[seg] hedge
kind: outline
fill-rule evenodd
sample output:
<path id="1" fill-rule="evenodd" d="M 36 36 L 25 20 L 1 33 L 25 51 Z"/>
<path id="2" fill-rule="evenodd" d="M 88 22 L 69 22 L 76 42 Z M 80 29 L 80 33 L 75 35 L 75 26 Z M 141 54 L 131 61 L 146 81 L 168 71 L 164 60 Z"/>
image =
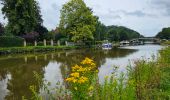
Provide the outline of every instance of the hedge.
<path id="1" fill-rule="evenodd" d="M 19 47 L 23 46 L 24 40 L 23 38 L 19 37 L 5 36 L 0 36 L 0 47 Z"/>

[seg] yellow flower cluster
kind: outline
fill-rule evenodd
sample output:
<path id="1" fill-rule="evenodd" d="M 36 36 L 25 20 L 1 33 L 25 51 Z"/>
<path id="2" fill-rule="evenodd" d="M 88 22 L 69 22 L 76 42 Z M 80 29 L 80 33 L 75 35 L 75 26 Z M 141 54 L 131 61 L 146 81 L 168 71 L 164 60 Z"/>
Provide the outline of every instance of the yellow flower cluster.
<path id="1" fill-rule="evenodd" d="M 86 57 L 85 60 L 84 60 L 80 63 L 84 65 L 89 65 L 95 67 L 93 66 L 97 66 L 96 65 L 92 59 Z"/>
<path id="2" fill-rule="evenodd" d="M 86 57 L 85 60 L 84 59 L 81 63 L 82 66 L 76 65 L 72 67 L 72 73 L 69 75 L 71 76 L 66 79 L 67 82 L 78 83 L 80 84 L 85 83 L 89 81 L 88 77 L 86 77 L 86 73 L 93 71 L 96 67 L 96 65 L 92 59 Z M 97 72 L 96 70 L 95 72 Z"/>
<path id="3" fill-rule="evenodd" d="M 83 76 L 79 77 L 75 76 L 77 77 L 72 76 L 72 77 L 67 78 L 66 81 L 76 83 L 78 83 L 82 84 L 83 83 L 88 82 L 88 78 Z"/>

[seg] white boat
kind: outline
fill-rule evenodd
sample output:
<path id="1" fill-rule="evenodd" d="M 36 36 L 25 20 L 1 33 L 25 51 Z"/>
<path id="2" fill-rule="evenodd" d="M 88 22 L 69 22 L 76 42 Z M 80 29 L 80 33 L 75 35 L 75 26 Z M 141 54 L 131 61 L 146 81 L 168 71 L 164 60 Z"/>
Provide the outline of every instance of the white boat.
<path id="1" fill-rule="evenodd" d="M 112 49 L 112 43 L 103 43 L 102 45 L 102 49 L 109 50 L 107 49 Z"/>

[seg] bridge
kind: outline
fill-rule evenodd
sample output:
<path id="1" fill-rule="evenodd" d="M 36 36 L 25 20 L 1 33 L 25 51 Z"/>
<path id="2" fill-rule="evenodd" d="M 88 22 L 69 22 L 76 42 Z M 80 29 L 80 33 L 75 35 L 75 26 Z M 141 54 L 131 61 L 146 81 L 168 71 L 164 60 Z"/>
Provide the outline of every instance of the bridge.
<path id="1" fill-rule="evenodd" d="M 138 38 L 130 40 L 130 44 L 160 44 L 160 39 L 152 37 L 145 37 L 143 38 Z"/>

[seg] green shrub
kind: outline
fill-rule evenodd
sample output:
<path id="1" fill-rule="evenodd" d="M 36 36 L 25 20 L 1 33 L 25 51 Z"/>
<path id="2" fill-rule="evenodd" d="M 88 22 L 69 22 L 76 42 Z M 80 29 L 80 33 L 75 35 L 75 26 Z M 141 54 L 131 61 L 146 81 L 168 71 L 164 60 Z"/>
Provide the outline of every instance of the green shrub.
<path id="1" fill-rule="evenodd" d="M 19 47 L 23 46 L 24 39 L 19 37 L 3 36 L 1 36 L 0 39 L 0 47 Z"/>

